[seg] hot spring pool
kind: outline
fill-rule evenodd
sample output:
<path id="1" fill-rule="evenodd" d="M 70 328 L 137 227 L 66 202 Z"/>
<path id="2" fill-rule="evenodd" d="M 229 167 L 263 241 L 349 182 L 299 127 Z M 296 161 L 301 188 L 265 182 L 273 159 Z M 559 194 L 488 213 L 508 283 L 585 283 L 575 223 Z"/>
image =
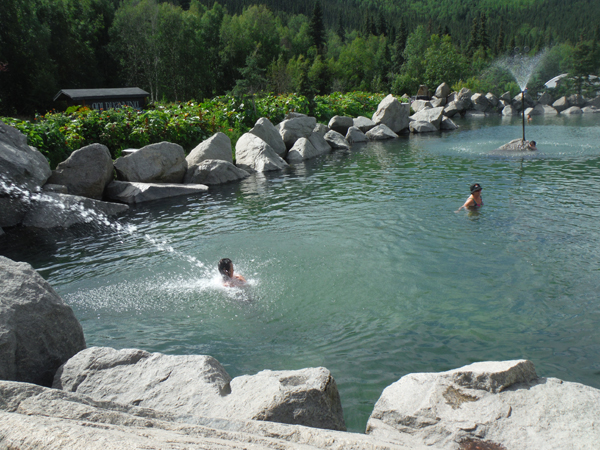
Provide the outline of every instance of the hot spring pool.
<path id="1" fill-rule="evenodd" d="M 280 172 L 254 175 L 242 182 L 211 189 L 208 195 L 141 205 L 119 220 L 129 231 L 116 233 L 112 227 L 82 226 L 59 232 L 36 232 L 13 229 L 0 242 L 0 254 L 33 264 L 72 308 L 83 326 L 88 346 L 132 347 L 172 354 L 210 354 L 219 360 L 232 376 L 271 370 L 326 366 L 338 382 L 348 430 L 363 432 L 369 415 L 382 390 L 408 372 L 443 371 L 481 360 L 531 359 L 540 374 L 600 387 L 600 117 L 536 118 L 527 129 L 527 138 L 537 140 L 540 151 L 525 158 L 490 155 L 490 151 L 522 134 L 519 119 L 462 120 L 459 132 L 406 137 L 385 143 L 372 143 L 333 153 Z M 221 287 L 215 263 L 226 256 L 251 283 L 245 291 Z M 485 206 L 479 212 L 454 212 L 466 199 L 472 182 L 482 183 Z"/>

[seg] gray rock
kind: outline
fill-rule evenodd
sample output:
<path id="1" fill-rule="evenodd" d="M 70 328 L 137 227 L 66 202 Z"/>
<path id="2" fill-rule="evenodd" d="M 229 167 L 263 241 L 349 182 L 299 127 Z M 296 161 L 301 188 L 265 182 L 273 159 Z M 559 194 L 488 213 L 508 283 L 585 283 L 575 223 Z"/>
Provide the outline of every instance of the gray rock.
<path id="1" fill-rule="evenodd" d="M 411 103 L 411 107 L 414 112 L 416 113 L 424 109 L 431 108 L 433 107 L 431 102 L 426 100 L 415 100 L 415 101 Z"/>
<path id="2" fill-rule="evenodd" d="M 311 143 L 307 138 L 299 138 L 295 143 L 292 148 L 288 151 L 287 158 L 288 163 L 300 162 L 307 159 L 313 158 L 322 154 L 324 152 L 319 152 Z"/>
<path id="3" fill-rule="evenodd" d="M 332 149 L 350 149 L 350 144 L 346 140 L 344 136 L 339 133 L 335 131 L 331 130 L 332 131 L 327 132 L 324 137 L 325 141 L 329 144 Z"/>
<path id="4" fill-rule="evenodd" d="M 586 102 L 585 106 L 590 107 L 594 107 L 600 109 L 600 96 L 598 96 L 593 99 L 589 100 Z"/>
<path id="5" fill-rule="evenodd" d="M 560 113 L 565 110 L 571 106 L 567 98 L 568 97 L 563 96 L 555 101 L 552 105 L 552 107 L 558 111 Z"/>
<path id="6" fill-rule="evenodd" d="M 323 124 L 317 123 L 314 129 L 313 128 L 313 133 L 316 133 L 322 136 L 322 137 L 329 131 L 330 131 L 328 127 L 327 126 Z"/>
<path id="7" fill-rule="evenodd" d="M 223 450 L 229 449 L 276 450 L 307 450 L 311 449 L 336 450 L 348 449 L 361 450 L 441 450 L 419 444 L 407 434 L 403 445 L 380 441 L 367 435 L 269 422 L 228 418 L 213 418 L 172 414 L 151 409 L 104 401 L 97 401 L 85 396 L 23 383 L 0 381 L 0 436 L 14 448 L 34 448 L 42 450 L 69 449 L 102 450 L 142 449 L 153 450 L 200 449 Z"/>
<path id="8" fill-rule="evenodd" d="M 522 92 L 518 94 L 512 99 L 511 105 L 514 109 L 519 111 L 523 111 L 523 94 Z M 528 92 L 524 96 L 524 100 L 525 108 L 531 107 L 535 106 L 535 102 Z"/>
<path id="9" fill-rule="evenodd" d="M 350 127 L 354 126 L 354 122 L 352 117 L 342 116 L 337 115 L 332 117 L 328 125 L 329 129 L 339 132 L 341 134 L 345 135 Z"/>
<path id="10" fill-rule="evenodd" d="M 323 154 L 331 152 L 332 148 L 325 139 L 323 134 L 322 136 L 319 132 L 313 132 L 308 139 L 313 146 L 319 154 Z"/>
<path id="11" fill-rule="evenodd" d="M 400 440 L 407 432 L 425 444 L 448 448 L 458 448 L 459 444 L 469 439 L 489 444 L 494 443 L 508 449 L 555 450 L 568 448 L 587 449 L 596 448 L 600 433 L 600 391 L 580 384 L 566 382 L 551 378 L 537 378 L 533 364 L 527 360 L 477 363 L 447 372 L 410 374 L 385 389 L 377 403 L 367 425 L 367 434 L 393 443 L 397 436 Z"/>
<path id="12" fill-rule="evenodd" d="M 28 264 L 16 262 L 4 257 L 0 256 L 0 271 L 2 278 L 0 285 L 0 379 L 5 380 L 20 381 L 50 386 L 55 373 L 60 366 L 75 354 L 86 347 L 82 328 L 72 311 L 45 280 Z M 3 401 L 0 395 L 0 404 Z"/>
<path id="13" fill-rule="evenodd" d="M 460 128 L 448 117 L 443 117 L 441 122 L 440 125 L 440 129 L 443 130 L 454 130 Z"/>
<path id="14" fill-rule="evenodd" d="M 587 101 L 582 95 L 578 94 L 574 94 L 568 97 L 568 101 L 571 106 L 577 106 L 581 108 L 582 107 L 587 103 Z"/>
<path id="15" fill-rule="evenodd" d="M 462 88 L 457 94 L 457 100 L 463 99 L 466 98 L 470 99 L 473 95 L 472 91 L 470 89 L 466 88 Z"/>
<path id="16" fill-rule="evenodd" d="M 353 120 L 353 126 L 357 128 L 364 133 L 365 133 L 376 126 L 375 122 L 368 118 L 363 116 L 360 116 L 354 119 Z"/>
<path id="17" fill-rule="evenodd" d="M 420 120 L 411 121 L 409 126 L 412 133 L 422 133 L 433 132 L 438 131 L 438 127 L 437 129 L 432 123 L 425 121 Z"/>
<path id="18" fill-rule="evenodd" d="M 40 228 L 46 229 L 51 228 L 67 228 L 75 224 L 90 223 L 99 223 L 108 224 L 108 216 L 115 215 L 126 211 L 129 209 L 127 205 L 105 202 L 78 196 L 55 193 L 43 193 L 35 196 L 32 201 L 31 207 L 23 218 L 22 223 L 24 226 Z"/>
<path id="19" fill-rule="evenodd" d="M 187 195 L 193 195 L 206 192 L 209 188 L 203 184 L 188 184 L 150 183 L 132 182 L 114 181 L 106 188 L 106 196 L 111 200 L 129 204 L 135 204 L 168 198 Z M 225 161 L 220 161 L 225 164 L 232 164 Z M 206 160 L 209 161 L 218 161 L 216 160 Z"/>
<path id="20" fill-rule="evenodd" d="M 284 142 L 287 149 L 291 148 L 297 140 L 303 137 L 308 138 L 312 133 L 316 125 L 316 121 L 315 117 L 301 116 L 285 120 L 276 126 L 279 132 L 279 133 Z"/>
<path id="21" fill-rule="evenodd" d="M 468 119 L 469 118 L 485 118 L 487 114 L 488 113 L 482 112 L 484 111 L 469 110 L 464 113 L 463 117 Z"/>
<path id="22" fill-rule="evenodd" d="M 108 348 L 93 347 L 79 353 L 60 368 L 56 375 L 53 387 L 66 391 L 86 395 L 96 400 L 113 401 L 127 405 L 133 405 L 185 416 L 189 415 L 220 418 L 233 417 L 244 420 L 260 420 L 284 423 L 290 423 L 329 429 L 345 430 L 341 404 L 335 381 L 326 368 L 315 368 L 292 371 L 264 371 L 252 376 L 248 375 L 238 377 L 232 380 L 218 361 L 211 357 L 198 355 L 188 356 L 151 353 L 134 349 L 116 350 Z"/>
<path id="23" fill-rule="evenodd" d="M 118 158 L 114 164 L 117 174 L 118 181 L 125 181 L 154 183 L 181 183 L 187 169 L 187 164 L 183 148 L 177 144 L 166 142 L 162 142 L 145 146 L 136 152 L 124 157 Z"/>
<path id="24" fill-rule="evenodd" d="M 456 101 L 453 101 L 449 103 L 444 107 L 443 115 L 449 117 L 449 118 L 453 117 L 461 112 L 457 107 L 457 105 Z"/>
<path id="25" fill-rule="evenodd" d="M 582 113 L 588 114 L 591 113 L 596 113 L 600 112 L 600 109 L 597 108 L 592 106 L 587 106 L 582 108 Z"/>
<path id="26" fill-rule="evenodd" d="M 347 133 L 345 137 L 346 139 L 351 145 L 355 143 L 367 142 L 368 141 L 368 137 L 358 128 L 353 126 L 349 128 Z"/>
<path id="27" fill-rule="evenodd" d="M 446 106 L 446 102 L 445 98 L 441 98 L 433 97 L 432 98 L 430 101 L 431 106 L 434 107 Z"/>
<path id="28" fill-rule="evenodd" d="M 11 196 L 0 196 L 0 227 L 12 227 L 21 223 L 26 214 L 29 210 L 31 205 L 29 197 Z"/>
<path id="29" fill-rule="evenodd" d="M 299 118 L 308 117 L 306 114 L 300 113 L 294 111 L 290 111 L 285 115 L 284 120 L 294 119 L 295 118 Z"/>
<path id="30" fill-rule="evenodd" d="M 544 115 L 557 115 L 558 113 L 558 111 L 551 106 L 549 105 L 542 104 L 543 112 Z"/>
<path id="31" fill-rule="evenodd" d="M 239 180 L 250 176 L 250 173 L 243 169 L 237 167 L 228 161 L 218 160 L 205 160 L 197 165 L 189 167 L 183 183 L 188 183 L 206 185 L 213 185 L 226 183 Z"/>
<path id="32" fill-rule="evenodd" d="M 480 93 L 476 93 L 471 97 L 472 107 L 477 111 L 486 112 L 492 109 L 492 106 L 489 101 L 484 95 Z"/>
<path id="33" fill-rule="evenodd" d="M 554 101 L 552 97 L 548 92 L 545 92 L 539 97 L 538 102 L 539 103 L 543 105 L 552 105 L 552 104 Z"/>
<path id="34" fill-rule="evenodd" d="M 0 182 L 4 181 L 6 183 L 12 184 L 26 190 L 35 191 L 44 184 L 51 174 L 51 170 L 48 162 L 44 156 L 36 149 L 27 145 L 27 137 L 18 130 L 0 121 Z M 0 183 L 0 195 L 5 194 L 5 190 Z"/>
<path id="35" fill-rule="evenodd" d="M 471 97 L 467 95 L 462 95 L 464 96 L 457 96 L 457 98 L 454 102 L 458 111 L 462 113 L 463 112 L 468 110 L 472 108 L 472 106 Z"/>
<path id="36" fill-rule="evenodd" d="M 435 92 L 435 97 L 442 99 L 446 99 L 447 96 L 450 95 L 451 90 L 447 83 L 444 82 L 438 86 Z"/>
<path id="37" fill-rule="evenodd" d="M 372 141 L 385 140 L 398 138 L 399 136 L 395 133 L 388 127 L 384 124 L 380 124 L 366 133 L 367 138 Z"/>
<path id="38" fill-rule="evenodd" d="M 560 112 L 561 115 L 573 115 L 582 114 L 582 110 L 580 107 L 576 106 L 572 106 Z"/>
<path id="39" fill-rule="evenodd" d="M 493 108 L 495 108 L 497 107 L 499 103 L 499 99 L 493 93 L 489 92 L 488 92 L 485 97 Z"/>
<path id="40" fill-rule="evenodd" d="M 60 163 L 47 181 L 49 184 L 62 185 L 67 187 L 68 194 L 81 196 L 101 200 L 105 187 L 114 179 L 114 170 L 112 158 L 108 149 L 105 145 L 95 143 L 81 148 L 73 152 L 68 159 Z"/>
<path id="41" fill-rule="evenodd" d="M 525 152 L 530 151 L 528 147 L 529 145 L 529 141 L 521 139 L 522 138 L 518 138 L 513 140 L 508 143 L 503 145 L 496 150 L 502 152 L 506 151 L 513 152 Z"/>
<path id="42" fill-rule="evenodd" d="M 378 125 L 383 124 L 390 128 L 394 133 L 398 133 L 408 128 L 410 109 L 410 105 L 407 103 L 400 103 L 394 96 L 390 94 L 380 102 L 377 109 L 372 118 L 373 122 Z"/>
<path id="43" fill-rule="evenodd" d="M 424 122 L 428 122 L 432 124 L 436 128 L 434 129 L 439 129 L 440 124 L 443 116 L 444 108 L 442 107 L 436 107 L 438 108 L 423 109 L 409 118 L 414 121 Z"/>
<path id="44" fill-rule="evenodd" d="M 538 103 L 535 107 L 531 108 L 528 108 L 524 111 L 526 116 L 531 115 L 529 116 L 538 115 L 544 115 L 545 113 L 544 105 Z"/>
<path id="45" fill-rule="evenodd" d="M 186 159 L 188 168 L 197 165 L 203 161 L 208 159 L 215 160 L 213 159 L 226 161 L 233 163 L 232 147 L 230 138 L 225 133 L 219 132 L 199 144 L 187 155 Z"/>
<path id="46" fill-rule="evenodd" d="M 420 85 L 417 92 L 417 97 L 425 97 L 429 98 L 430 97 L 430 93 L 428 87 L 425 85 Z"/>
<path id="47" fill-rule="evenodd" d="M 51 192 L 64 194 L 68 194 L 68 190 L 67 186 L 63 185 L 53 184 L 48 184 L 48 183 L 43 186 L 42 187 L 42 191 L 45 192 Z"/>
<path id="48" fill-rule="evenodd" d="M 447 103 L 448 105 L 448 103 L 456 101 L 458 98 L 458 94 L 457 92 L 453 92 L 449 94 L 446 99 Z"/>
<path id="49" fill-rule="evenodd" d="M 518 112 L 510 105 L 508 105 L 503 108 L 502 113 L 503 116 L 513 116 L 517 114 Z"/>
<path id="50" fill-rule="evenodd" d="M 284 157 L 287 150 L 284 142 L 277 128 L 266 118 L 259 118 L 254 127 L 249 132 L 257 136 L 270 145 L 278 156 Z"/>
<path id="51" fill-rule="evenodd" d="M 512 99 L 510 91 L 507 91 L 499 97 L 500 100 L 504 100 L 505 102 L 510 103 L 512 102 Z"/>
<path id="52" fill-rule="evenodd" d="M 250 172 L 263 172 L 275 170 L 280 170 L 288 166 L 288 165 L 267 143 L 252 133 L 244 133 L 236 143 L 236 165 L 241 168 Z M 296 119 L 291 119 L 291 121 L 304 120 L 301 118 Z"/>

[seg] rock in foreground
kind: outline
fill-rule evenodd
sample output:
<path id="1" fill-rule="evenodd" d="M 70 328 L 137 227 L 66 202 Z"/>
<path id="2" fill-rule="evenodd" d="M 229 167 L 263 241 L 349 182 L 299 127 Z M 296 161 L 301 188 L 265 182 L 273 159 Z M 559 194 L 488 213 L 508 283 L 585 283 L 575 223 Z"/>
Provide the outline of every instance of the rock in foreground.
<path id="1" fill-rule="evenodd" d="M 326 368 L 315 368 L 292 371 L 264 371 L 252 376 L 241 376 L 232 380 L 223 367 L 213 357 L 198 355 L 180 356 L 166 355 L 133 349 L 116 350 L 109 348 L 93 347 L 79 353 L 61 367 L 56 376 L 53 387 L 90 396 L 97 400 L 107 400 L 179 414 L 251 420 L 262 420 L 338 430 L 346 430 L 339 395 L 334 379 Z"/>
<path id="2" fill-rule="evenodd" d="M 45 280 L 28 264 L 15 262 L 0 255 L 0 271 L 2 279 L 0 283 L 0 379 L 26 382 L 50 386 L 55 373 L 60 366 L 75 354 L 86 347 L 82 329 L 72 311 Z M 0 404 L 4 400 L 0 396 Z"/>
<path id="3" fill-rule="evenodd" d="M 495 448 L 539 450 L 595 449 L 600 438 L 600 390 L 576 383 L 565 382 L 552 378 L 538 378 L 532 363 L 526 360 L 476 363 L 446 372 L 409 374 L 385 389 L 377 403 L 367 425 L 367 433 L 382 440 L 394 441 L 396 437 L 401 440 L 407 432 L 425 444 L 451 449 L 458 449 L 460 443 L 472 440 L 498 444 Z"/>
<path id="4" fill-rule="evenodd" d="M 174 197 L 204 193 L 208 191 L 208 187 L 203 184 L 185 184 L 165 183 L 161 184 L 157 183 L 125 182 L 121 181 L 114 181 L 106 188 L 106 194 L 108 198 L 112 200 L 129 204 L 134 204 L 157 200 Z"/>

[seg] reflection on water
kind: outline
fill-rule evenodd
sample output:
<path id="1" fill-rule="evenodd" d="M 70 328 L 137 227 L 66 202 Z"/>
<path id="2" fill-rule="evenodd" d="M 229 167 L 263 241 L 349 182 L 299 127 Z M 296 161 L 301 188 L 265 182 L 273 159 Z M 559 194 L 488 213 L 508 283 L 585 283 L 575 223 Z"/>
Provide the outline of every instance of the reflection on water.
<path id="1" fill-rule="evenodd" d="M 406 136 L 392 142 L 365 145 L 299 164 L 281 172 L 254 175 L 244 181 L 211 189 L 207 195 L 138 206 L 120 220 L 131 232 L 118 234 L 108 226 L 80 226 L 59 233 L 10 230 L 1 245 L 1 254 L 32 263 L 74 309 L 84 328 L 88 345 L 131 347 L 174 354 L 210 354 L 223 363 L 232 376 L 268 369 L 293 369 L 323 365 L 331 370 L 339 387 L 348 429 L 362 432 L 369 414 L 382 389 L 408 372 L 442 371 L 480 360 L 527 358 L 535 362 L 538 374 L 600 386 L 600 309 L 596 291 L 600 281 L 600 157 L 598 120 L 578 119 L 577 126 L 565 126 L 565 119 L 535 119 L 527 132 L 541 150 L 522 159 L 489 153 L 520 134 L 520 122 L 498 118 L 467 122 L 457 119 L 463 130 L 440 135 Z M 223 288 L 215 264 L 224 256 L 233 259 L 237 271 L 251 281 L 246 289 Z M 481 210 L 454 212 L 465 202 L 472 182 L 483 184 L 485 205 Z"/>

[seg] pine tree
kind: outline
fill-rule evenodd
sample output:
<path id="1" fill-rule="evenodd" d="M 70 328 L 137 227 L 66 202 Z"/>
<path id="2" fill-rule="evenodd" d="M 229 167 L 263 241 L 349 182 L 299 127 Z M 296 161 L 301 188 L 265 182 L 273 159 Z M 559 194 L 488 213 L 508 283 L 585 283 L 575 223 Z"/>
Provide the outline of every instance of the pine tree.
<path id="1" fill-rule="evenodd" d="M 340 38 L 342 43 L 346 42 L 345 41 L 345 30 L 342 24 L 341 17 L 338 17 L 338 22 L 337 26 L 336 33 Z"/>
<path id="2" fill-rule="evenodd" d="M 496 54 L 500 55 L 500 54 L 504 53 L 505 49 L 505 41 L 504 43 L 505 37 L 502 22 L 499 29 L 498 36 L 496 44 Z"/>
<path id="3" fill-rule="evenodd" d="M 309 26 L 309 35 L 311 39 L 311 43 L 316 47 L 319 54 L 322 54 L 324 50 L 326 40 L 325 37 L 325 28 L 323 22 L 323 16 L 321 6 L 319 0 L 315 4 Z"/>
<path id="4" fill-rule="evenodd" d="M 470 58 L 480 46 L 479 37 L 480 36 L 479 29 L 479 21 L 477 17 L 475 17 L 472 22 L 472 26 L 470 39 L 467 45 L 466 53 Z"/>
<path id="5" fill-rule="evenodd" d="M 487 32 L 487 17 L 485 13 L 481 13 L 479 24 L 479 34 L 478 39 L 479 43 L 478 47 L 483 47 L 484 51 L 490 48 L 489 43 L 489 38 Z"/>

